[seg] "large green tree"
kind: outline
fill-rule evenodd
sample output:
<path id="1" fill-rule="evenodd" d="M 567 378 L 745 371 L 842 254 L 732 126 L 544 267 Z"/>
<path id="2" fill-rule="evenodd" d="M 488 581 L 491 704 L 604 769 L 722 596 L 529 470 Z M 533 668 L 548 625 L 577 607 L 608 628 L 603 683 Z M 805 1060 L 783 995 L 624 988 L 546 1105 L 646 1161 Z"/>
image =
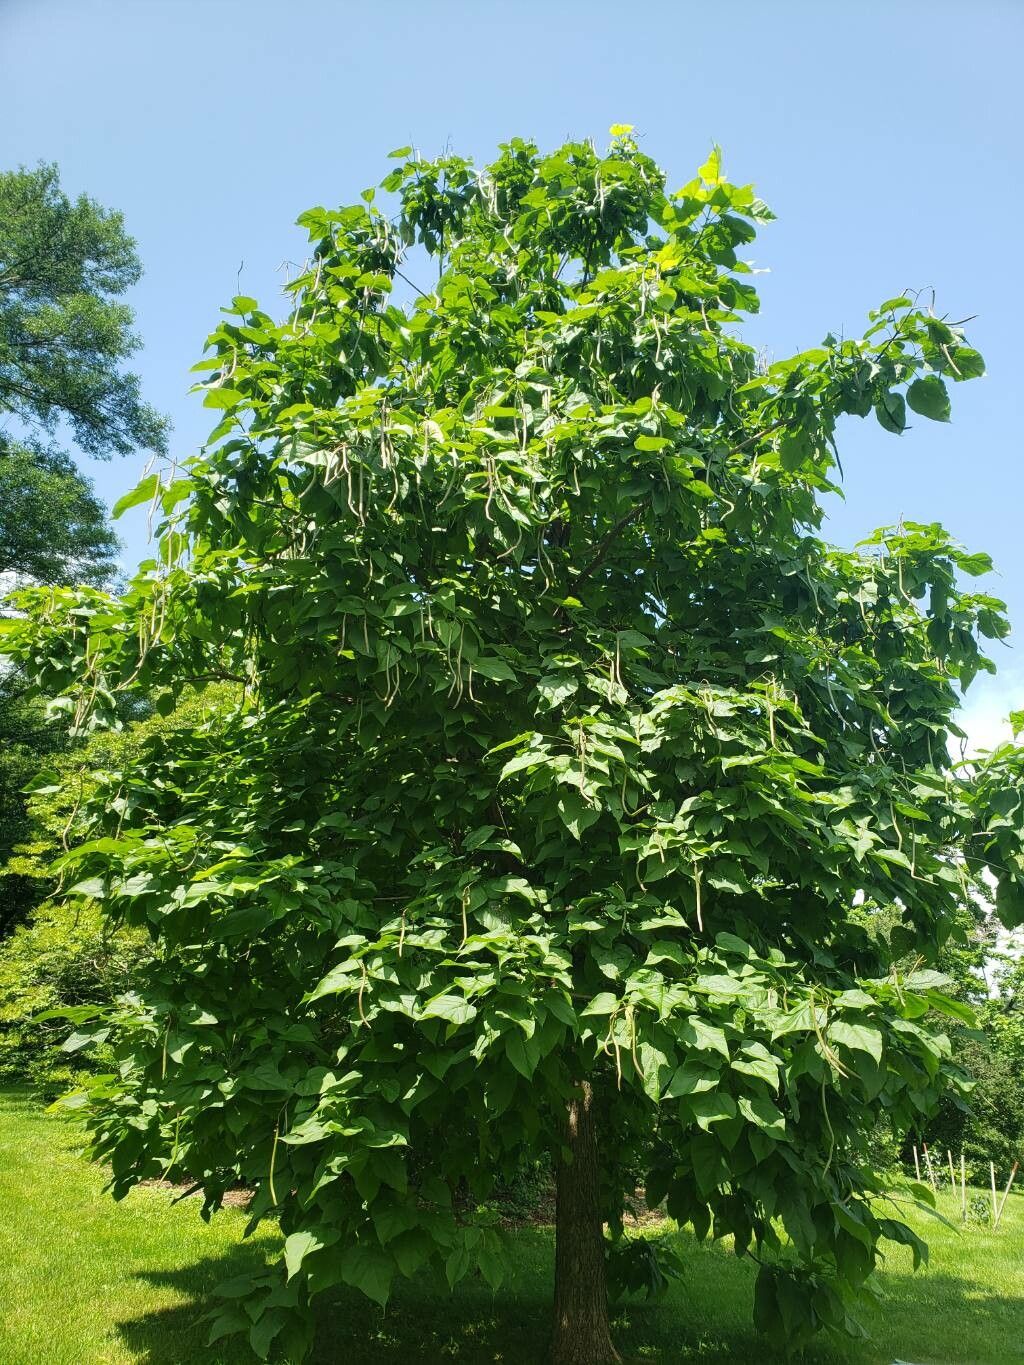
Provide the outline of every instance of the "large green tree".
<path id="1" fill-rule="evenodd" d="M 961 688 L 987 663 L 978 640 L 1006 633 L 1000 602 L 959 585 L 990 567 L 932 524 L 885 528 L 853 553 L 821 540 L 822 497 L 835 487 L 838 419 L 854 413 L 898 434 L 915 415 L 945 421 L 949 387 L 984 368 L 958 328 L 902 296 L 881 305 L 862 340 L 839 339 L 767 366 L 738 330 L 758 301 L 740 254 L 769 213 L 750 188 L 727 182 L 717 153 L 677 192 L 622 127 L 605 155 L 576 142 L 548 154 L 514 140 L 482 171 L 455 155 L 427 163 L 403 150 L 382 186 L 389 200 L 303 214 L 312 250 L 282 325 L 241 296 L 210 339 L 205 403 L 221 417 L 206 449 L 173 482 L 149 477 L 125 502 L 153 499 L 165 514 L 160 553 L 118 601 L 94 590 L 25 592 L 4 646 L 86 726 L 107 723 L 122 688 L 163 695 L 214 676 L 240 680 L 245 696 L 234 712 L 152 743 L 103 786 L 90 808 L 94 836 L 65 860 L 70 893 L 100 899 L 112 921 L 146 927 L 158 950 L 134 1004 L 96 1022 L 120 1066 L 92 1095 L 93 1150 L 112 1165 L 115 1194 L 156 1173 L 199 1183 L 210 1212 L 236 1180 L 255 1188 L 251 1216 L 281 1221 L 284 1265 L 265 1280 L 235 1284 L 214 1332 L 245 1331 L 258 1353 L 307 1344 L 312 1296 L 343 1281 L 384 1303 L 393 1277 L 435 1265 L 454 1283 L 476 1268 L 494 1285 L 503 1275 L 501 1237 L 486 1208 L 497 1179 L 540 1150 L 551 1152 L 558 1180 L 553 1358 L 560 1363 L 612 1361 L 604 1279 L 636 1181 L 676 1219 L 757 1259 L 756 1321 L 778 1342 L 796 1346 L 818 1327 L 841 1328 L 885 1238 L 924 1248 L 878 1193 L 867 1152 L 880 1115 L 899 1137 L 962 1080 L 941 1024 L 965 1013 L 932 965 L 973 877 L 991 867 L 1007 921 L 1021 917 L 1020 827 L 994 809 L 1019 787 L 1019 750 L 975 769 L 953 769 L 946 752 Z M 889 935 L 868 932 L 872 914 L 900 921 Z"/>
<path id="2" fill-rule="evenodd" d="M 122 217 L 83 195 L 73 202 L 61 189 L 55 165 L 0 173 L 0 446 L 0 590 L 25 581 L 48 584 L 106 581 L 113 571 L 117 543 L 104 508 L 59 438 L 69 435 L 79 450 L 101 459 L 146 448 L 162 453 L 166 442 L 165 422 L 139 398 L 139 379 L 122 365 L 138 348 L 131 309 L 119 297 L 139 278 L 141 268 L 134 241 L 125 232 Z M 7 673 L 0 682 L 0 868 L 30 827 L 22 787 L 63 738 L 46 727 L 40 704 L 27 700 L 21 678 Z M 20 875 L 0 873 L 0 938 L 30 907 L 36 887 Z"/>

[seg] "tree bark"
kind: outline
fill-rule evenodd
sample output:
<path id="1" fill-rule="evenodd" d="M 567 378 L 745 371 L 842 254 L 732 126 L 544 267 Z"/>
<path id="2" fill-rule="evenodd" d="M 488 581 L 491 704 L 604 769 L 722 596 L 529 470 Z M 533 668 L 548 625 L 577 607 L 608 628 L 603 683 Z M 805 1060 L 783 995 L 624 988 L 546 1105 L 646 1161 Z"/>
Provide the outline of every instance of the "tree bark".
<path id="1" fill-rule="evenodd" d="M 551 1365 L 609 1365 L 620 1360 L 609 1331 L 603 1231 L 599 1195 L 599 1158 L 591 1085 L 584 1081 L 568 1105 L 563 1140 L 571 1159 L 559 1152 L 556 1164 L 556 1255 L 553 1335 L 551 1349 Z"/>

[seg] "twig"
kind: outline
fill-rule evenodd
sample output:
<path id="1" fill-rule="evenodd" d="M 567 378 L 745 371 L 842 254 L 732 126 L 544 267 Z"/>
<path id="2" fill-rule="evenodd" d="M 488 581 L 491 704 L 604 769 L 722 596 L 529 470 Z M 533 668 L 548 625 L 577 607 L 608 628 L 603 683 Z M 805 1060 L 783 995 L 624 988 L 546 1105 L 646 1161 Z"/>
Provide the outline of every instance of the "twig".
<path id="1" fill-rule="evenodd" d="M 792 421 L 790 414 L 780 418 L 765 428 L 733 447 L 731 454 L 739 454 L 762 439 Z"/>
<path id="2" fill-rule="evenodd" d="M 424 291 L 418 286 L 401 271 L 396 268 L 394 273 L 416 291 L 423 299 L 429 299 L 431 296 Z"/>
<path id="3" fill-rule="evenodd" d="M 202 1189 L 202 1184 L 197 1182 L 184 1191 L 182 1194 L 178 1195 L 172 1200 L 172 1204 L 176 1204 L 189 1197 Z"/>

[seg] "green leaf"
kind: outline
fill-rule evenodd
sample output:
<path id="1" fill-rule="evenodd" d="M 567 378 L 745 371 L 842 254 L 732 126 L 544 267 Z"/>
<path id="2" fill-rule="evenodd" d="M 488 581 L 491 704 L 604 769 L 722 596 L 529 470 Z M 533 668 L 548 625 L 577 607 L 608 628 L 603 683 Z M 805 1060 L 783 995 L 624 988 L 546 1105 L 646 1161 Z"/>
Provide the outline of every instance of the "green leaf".
<path id="1" fill-rule="evenodd" d="M 735 998 L 746 994 L 749 989 L 749 985 L 737 978 L 724 975 L 708 975 L 698 977 L 696 984 L 697 989 L 719 997 L 728 998 Z"/>
<path id="2" fill-rule="evenodd" d="M 573 678 L 562 675 L 549 675 L 540 679 L 537 685 L 537 690 L 544 702 L 547 709 L 553 709 L 574 695 L 577 690 L 577 683 Z"/>
<path id="3" fill-rule="evenodd" d="M 347 1249 L 340 1260 L 340 1268 L 343 1279 L 382 1307 L 386 1306 L 390 1293 L 390 1287 L 393 1276 L 393 1265 L 391 1259 L 383 1253 L 356 1245 Z"/>
<path id="4" fill-rule="evenodd" d="M 711 1124 L 735 1118 L 737 1111 L 736 1100 L 725 1091 L 714 1090 L 712 1091 L 692 1093 L 681 1101 L 701 1128 L 707 1130 Z"/>
<path id="5" fill-rule="evenodd" d="M 78 1051 L 94 1043 L 103 1041 L 109 1036 L 110 1028 L 94 1029 L 87 1032 L 73 1032 L 61 1045 L 61 1051 L 70 1053 Z"/>
<path id="6" fill-rule="evenodd" d="M 151 501 L 159 486 L 159 476 L 154 472 L 145 477 L 129 492 L 116 501 L 112 509 L 111 515 L 114 520 L 119 519 L 124 512 L 134 507 Z"/>
<path id="7" fill-rule="evenodd" d="M 471 666 L 473 671 L 491 680 L 512 682 L 516 682 L 516 675 L 507 662 L 497 657 L 486 658 L 478 657 L 472 660 Z"/>
<path id="8" fill-rule="evenodd" d="M 786 1123 L 785 1118 L 777 1106 L 765 1096 L 751 1095 L 744 1095 L 739 1098 L 739 1112 L 749 1121 L 772 1136 L 778 1138 L 786 1135 Z"/>
<path id="9" fill-rule="evenodd" d="M 1013 929 L 1024 925 L 1024 886 L 1008 875 L 998 880 L 995 901 L 995 908 L 1001 922 L 1008 929 Z"/>
<path id="10" fill-rule="evenodd" d="M 249 1343 L 255 1355 L 262 1360 L 267 1359 L 274 1339 L 281 1331 L 285 1324 L 284 1314 L 266 1308 L 253 1324 L 249 1332 Z"/>
<path id="11" fill-rule="evenodd" d="M 516 1071 L 526 1079 L 531 1080 L 539 1062 L 539 1049 L 535 1038 L 527 1039 L 519 1029 L 514 1029 L 506 1034 L 504 1038 L 506 1055 Z"/>
<path id="12" fill-rule="evenodd" d="M 745 1044 L 740 1055 L 732 1060 L 731 1069 L 742 1074 L 749 1075 L 764 1081 L 774 1089 L 778 1087 L 780 1078 L 780 1065 L 777 1059 L 773 1057 L 760 1044 Z"/>
<path id="13" fill-rule="evenodd" d="M 699 1193 L 706 1199 L 713 1194 L 721 1180 L 726 1177 L 726 1168 L 722 1159 L 721 1149 L 717 1140 L 707 1133 L 699 1133 L 690 1142 L 690 1155 Z"/>
<path id="14" fill-rule="evenodd" d="M 292 1233 L 284 1241 L 284 1257 L 288 1279 L 290 1279 L 299 1271 L 306 1256 L 338 1240 L 339 1232 L 328 1229 L 318 1229 L 314 1230 L 302 1230 Z"/>
<path id="15" fill-rule="evenodd" d="M 941 990 L 953 984 L 952 978 L 947 974 L 933 969 L 918 969 L 907 974 L 903 980 L 903 985 L 908 989 L 916 991 L 926 991 Z"/>
<path id="16" fill-rule="evenodd" d="M 547 761 L 546 754 L 532 749 L 516 755 L 504 765 L 499 777 L 500 782 L 509 776 L 521 770 L 535 767 Z"/>
<path id="17" fill-rule="evenodd" d="M 456 1026 L 463 1025 L 473 1020 L 477 1012 L 475 1007 L 465 997 L 443 993 L 429 1000 L 424 1006 L 420 1014 L 420 1019 L 440 1018 Z"/>
<path id="18" fill-rule="evenodd" d="M 618 1008 L 620 1001 L 618 997 L 609 992 L 601 992 L 592 999 L 584 1008 L 581 1013 L 583 1017 L 594 1016 L 602 1016 L 611 1014 Z"/>
<path id="19" fill-rule="evenodd" d="M 476 1254 L 477 1264 L 483 1278 L 490 1288 L 495 1291 L 500 1288 L 506 1277 L 507 1262 L 499 1241 L 496 1236 L 485 1237 Z"/>
<path id="20" fill-rule="evenodd" d="M 678 1033 L 680 1040 L 691 1049 L 702 1052 L 714 1051 L 720 1054 L 728 1061 L 730 1054 L 725 1032 L 717 1026 L 708 1023 L 698 1016 L 694 1015 L 679 1024 Z"/>
<path id="21" fill-rule="evenodd" d="M 705 183 L 713 186 L 718 184 L 722 177 L 721 171 L 722 159 L 721 147 L 715 145 L 708 159 L 699 169 L 698 174 Z"/>
<path id="22" fill-rule="evenodd" d="M 916 1271 L 922 1264 L 927 1264 L 928 1258 L 928 1248 L 925 1242 L 908 1226 L 901 1222 L 883 1217 L 879 1222 L 879 1231 L 882 1237 L 912 1248 L 913 1267 Z"/>
<path id="23" fill-rule="evenodd" d="M 847 1048 L 860 1050 L 870 1055 L 877 1062 L 882 1062 L 883 1040 L 881 1031 L 873 1025 L 851 1022 L 843 1020 L 835 1020 L 829 1026 L 828 1032 L 831 1039 Z"/>
<path id="24" fill-rule="evenodd" d="M 65 894 L 95 899 L 104 899 L 107 889 L 102 878 L 93 877 L 77 882 L 70 887 Z"/>
<path id="25" fill-rule="evenodd" d="M 875 412 L 879 422 L 886 430 L 899 435 L 906 429 L 906 404 L 902 395 L 896 392 L 886 392 L 876 401 Z"/>
<path id="26" fill-rule="evenodd" d="M 935 1194 L 930 1185 L 923 1182 L 910 1181 L 907 1186 L 916 1200 L 935 1209 L 936 1201 Z"/>
<path id="27" fill-rule="evenodd" d="M 985 372 L 985 363 L 979 352 L 969 347 L 961 346 L 952 349 L 950 354 L 953 367 L 954 380 L 960 381 L 983 376 Z"/>
<path id="28" fill-rule="evenodd" d="M 206 390 L 203 402 L 204 407 L 225 410 L 232 408 L 246 397 L 241 391 L 230 387 L 218 386 Z"/>
<path id="29" fill-rule="evenodd" d="M 978 1016 L 972 1007 L 964 1002 L 953 998 L 939 991 L 929 990 L 925 995 L 931 1008 L 972 1028 L 978 1027 Z"/>
<path id="30" fill-rule="evenodd" d="M 62 786 L 60 775 L 56 769 L 50 768 L 37 774 L 34 779 L 22 787 L 26 795 L 49 795 L 60 791 Z"/>
<path id="31" fill-rule="evenodd" d="M 949 397 L 944 382 L 937 376 L 932 375 L 917 379 L 907 389 L 907 402 L 913 411 L 933 420 L 945 422 L 949 420 L 951 409 Z"/>
<path id="32" fill-rule="evenodd" d="M 663 1092 L 663 1099 L 679 1098 L 690 1095 L 703 1093 L 716 1088 L 719 1084 L 719 1075 L 717 1071 L 688 1061 L 676 1070 Z"/>

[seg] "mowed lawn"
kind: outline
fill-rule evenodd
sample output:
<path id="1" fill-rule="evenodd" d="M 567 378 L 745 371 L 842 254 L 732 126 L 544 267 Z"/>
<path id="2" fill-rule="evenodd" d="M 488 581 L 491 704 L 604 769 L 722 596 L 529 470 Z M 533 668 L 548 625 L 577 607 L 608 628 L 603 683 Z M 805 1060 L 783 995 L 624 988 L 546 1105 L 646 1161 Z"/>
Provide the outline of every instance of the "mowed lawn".
<path id="1" fill-rule="evenodd" d="M 205 1347 L 207 1328 L 200 1320 L 214 1284 L 272 1256 L 278 1240 L 271 1230 L 243 1243 L 244 1213 L 228 1209 L 206 1226 L 192 1200 L 175 1205 L 164 1189 L 138 1189 L 119 1205 L 102 1192 L 103 1174 L 80 1157 L 81 1131 L 70 1119 L 46 1113 L 27 1096 L 0 1094 L 0 1362 L 4 1365 L 96 1365 L 100 1362 L 223 1363 L 253 1359 L 240 1344 Z M 932 1243 L 931 1267 L 914 1275 L 907 1250 L 893 1247 L 879 1281 L 882 1300 L 862 1315 L 873 1335 L 869 1346 L 824 1344 L 802 1358 L 814 1362 L 914 1362 L 924 1365 L 988 1365 L 1024 1361 L 1024 1200 L 1012 1194 L 997 1233 L 972 1226 L 961 1236 L 929 1218 L 913 1220 Z M 543 1361 L 548 1326 L 552 1236 L 544 1228 L 514 1234 L 515 1280 L 495 1296 L 477 1280 L 449 1295 L 431 1281 L 400 1286 L 385 1313 L 355 1294 L 343 1293 L 320 1306 L 316 1361 L 367 1365 L 454 1361 L 536 1365 Z M 658 1304 L 630 1306 L 616 1314 L 615 1335 L 627 1362 L 765 1362 L 773 1358 L 750 1328 L 752 1273 L 723 1246 L 700 1246 L 684 1233 L 676 1234 L 686 1261 L 686 1281 Z"/>

